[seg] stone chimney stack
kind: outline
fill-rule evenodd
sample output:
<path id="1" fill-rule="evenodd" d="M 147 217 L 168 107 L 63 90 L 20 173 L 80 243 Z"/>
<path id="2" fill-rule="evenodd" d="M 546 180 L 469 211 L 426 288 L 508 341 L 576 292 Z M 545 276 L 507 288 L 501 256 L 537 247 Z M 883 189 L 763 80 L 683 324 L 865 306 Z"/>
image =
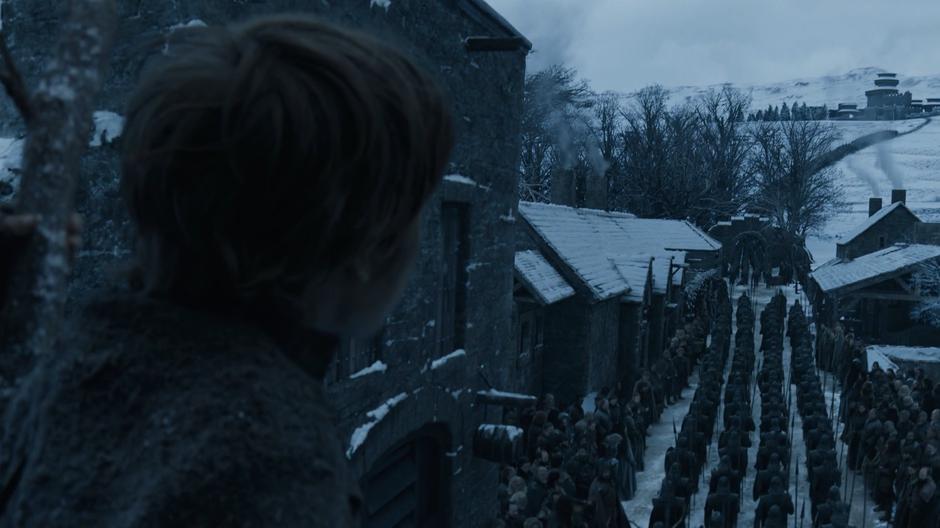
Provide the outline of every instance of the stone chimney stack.
<path id="1" fill-rule="evenodd" d="M 608 206 L 608 184 L 606 174 L 597 174 L 593 172 L 586 174 L 585 202 L 584 206 L 587 208 L 607 210 Z"/>
<path id="2" fill-rule="evenodd" d="M 571 206 L 575 206 L 575 183 L 572 171 L 560 168 L 556 168 L 552 173 L 551 188 L 550 196 L 552 204 Z"/>
<path id="3" fill-rule="evenodd" d="M 871 197 L 869 200 L 869 207 L 868 212 L 870 217 L 877 213 L 882 207 L 882 198 L 878 197 Z"/>
<path id="4" fill-rule="evenodd" d="M 891 200 L 892 204 L 899 202 L 906 205 L 906 190 L 902 189 L 893 189 L 891 193 Z"/>

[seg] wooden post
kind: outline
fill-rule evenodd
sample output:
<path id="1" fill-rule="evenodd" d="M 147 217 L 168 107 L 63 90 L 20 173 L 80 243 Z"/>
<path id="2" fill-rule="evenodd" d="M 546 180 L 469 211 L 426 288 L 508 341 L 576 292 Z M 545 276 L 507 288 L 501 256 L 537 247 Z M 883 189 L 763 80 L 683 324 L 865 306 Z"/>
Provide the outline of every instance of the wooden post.
<path id="1" fill-rule="evenodd" d="M 24 149 L 22 179 L 16 205 L 17 213 L 42 215 L 38 227 L 10 279 L 9 295 L 0 325 L 0 372 L 10 384 L 30 368 L 34 357 L 50 352 L 61 332 L 70 266 L 67 251 L 66 228 L 74 207 L 74 196 L 81 158 L 90 140 L 95 97 L 102 83 L 116 26 L 116 12 L 113 0 L 70 0 L 59 38 L 34 89 L 28 94 L 2 38 L 4 69 L 1 80 L 26 122 L 27 135 Z"/>

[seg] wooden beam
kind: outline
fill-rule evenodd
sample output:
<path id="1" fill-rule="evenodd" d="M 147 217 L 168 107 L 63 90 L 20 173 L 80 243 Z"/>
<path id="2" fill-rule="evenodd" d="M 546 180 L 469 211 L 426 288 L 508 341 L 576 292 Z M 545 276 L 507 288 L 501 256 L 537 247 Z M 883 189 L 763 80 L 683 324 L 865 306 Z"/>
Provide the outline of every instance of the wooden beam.
<path id="1" fill-rule="evenodd" d="M 888 300 L 914 302 L 920 302 L 924 300 L 920 296 L 909 294 L 882 292 L 859 292 L 850 294 L 846 297 L 851 297 L 859 299 Z"/>
<path id="2" fill-rule="evenodd" d="M 491 389 L 483 391 L 477 391 L 475 395 L 475 404 L 496 405 L 508 407 L 524 407 L 537 404 L 537 399 L 535 396 L 524 394 L 504 392 Z"/>
<path id="3" fill-rule="evenodd" d="M 896 283 L 906 292 L 911 294 L 915 294 L 913 286 L 904 281 L 899 277 L 895 277 L 894 282 Z"/>

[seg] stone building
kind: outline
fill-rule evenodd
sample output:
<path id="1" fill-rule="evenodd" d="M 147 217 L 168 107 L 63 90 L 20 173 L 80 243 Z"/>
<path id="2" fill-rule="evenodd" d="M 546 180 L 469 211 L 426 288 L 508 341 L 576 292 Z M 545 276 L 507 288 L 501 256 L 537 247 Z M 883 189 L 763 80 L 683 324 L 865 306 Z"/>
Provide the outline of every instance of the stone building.
<path id="1" fill-rule="evenodd" d="M 902 189 L 894 189 L 891 193 L 892 204 L 882 208 L 882 198 L 874 197 L 869 199 L 869 218 L 854 229 L 844 235 L 836 247 L 837 259 L 844 260 L 859 257 L 898 243 L 940 245 L 940 223 L 926 222 L 906 206 L 906 191 Z"/>
<path id="2" fill-rule="evenodd" d="M 147 54 L 160 52 L 169 33 L 185 26 L 218 25 L 256 15 L 289 10 L 315 13 L 335 22 L 365 31 L 404 49 L 436 75 L 450 95 L 455 111 L 458 141 L 443 186 L 422 217 L 423 239 L 417 270 L 402 303 L 375 338 L 346 343 L 328 381 L 341 432 L 350 441 L 348 455 L 365 491 L 367 526 L 476 526 L 495 511 L 496 465 L 473 457 L 470 443 L 486 409 L 473 405 L 473 391 L 509 386 L 515 350 L 512 331 L 514 238 L 520 120 L 526 56 L 531 44 L 482 0 L 340 0 L 301 2 L 286 0 L 230 1 L 198 0 L 117 2 L 120 25 L 109 74 L 98 100 L 98 109 L 120 114 Z M 85 247 L 78 259 L 71 295 L 77 296 L 113 278 L 107 273 L 129 255 L 128 223 L 117 193 L 118 167 L 113 144 L 93 149 L 84 159 L 77 205 L 86 218 Z M 2 11 L 4 31 L 28 82 L 34 80 L 55 35 L 67 3 L 50 0 L 5 0 Z M 8 100 L 0 103 L 0 128 L 5 135 L 16 135 L 23 130 Z"/>
<path id="3" fill-rule="evenodd" d="M 683 315 L 685 291 L 683 286 L 695 275 L 717 266 L 720 244 L 684 221 L 640 219 L 631 214 L 520 201 L 519 212 L 523 226 L 518 235 L 517 246 L 520 251 L 537 252 L 574 291 L 573 295 L 543 307 L 541 381 L 533 384 L 567 402 L 620 381 L 629 384 L 638 376 L 639 370 L 655 361 Z"/>
<path id="4" fill-rule="evenodd" d="M 544 358 L 544 341 L 546 313 L 554 305 L 575 295 L 575 291 L 554 267 L 535 249 L 516 252 L 515 263 L 515 279 L 514 291 L 515 307 L 513 320 L 516 346 L 515 351 L 515 375 L 516 383 L 513 390 L 536 395 L 544 392 L 543 380 Z"/>
<path id="5" fill-rule="evenodd" d="M 859 109 L 857 104 L 851 103 L 839 103 L 837 109 L 830 110 L 828 115 L 829 119 L 840 120 L 853 119 L 876 120 L 893 120 L 920 117 L 926 114 L 933 114 L 940 105 L 940 98 L 928 98 L 925 103 L 923 99 L 914 99 L 911 91 L 901 92 L 898 87 L 900 83 L 896 73 L 881 72 L 877 74 L 873 82 L 875 87 L 865 92 L 867 103 L 866 109 Z"/>
<path id="6" fill-rule="evenodd" d="M 849 260 L 836 259 L 819 267 L 810 274 L 810 284 L 806 287 L 812 301 L 817 322 L 830 328 L 840 323 L 868 343 L 907 345 L 922 345 L 937 344 L 937 331 L 911 319 L 911 309 L 925 299 L 914 280 L 914 275 L 925 263 L 940 263 L 940 245 L 898 244 Z"/>
<path id="7" fill-rule="evenodd" d="M 896 243 L 907 243 L 916 241 L 914 226 L 924 222 L 906 206 L 906 192 L 902 190 L 892 190 L 892 203 L 886 207 L 882 207 L 882 198 L 874 197 L 869 199 L 869 218 L 864 222 L 848 233 L 837 244 L 836 249 L 837 259 L 851 259 L 883 249 Z"/>

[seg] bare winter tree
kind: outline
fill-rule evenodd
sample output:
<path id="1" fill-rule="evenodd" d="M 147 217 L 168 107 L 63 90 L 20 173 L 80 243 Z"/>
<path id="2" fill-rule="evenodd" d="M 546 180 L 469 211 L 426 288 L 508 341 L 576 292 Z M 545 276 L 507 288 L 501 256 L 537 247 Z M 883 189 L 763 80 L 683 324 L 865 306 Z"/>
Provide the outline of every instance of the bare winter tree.
<path id="1" fill-rule="evenodd" d="M 520 189 L 520 198 L 527 200 L 548 201 L 552 175 L 555 171 L 572 169 L 585 158 L 580 149 L 588 132 L 585 125 L 589 122 L 588 112 L 594 103 L 593 95 L 587 82 L 578 78 L 576 71 L 572 68 L 556 65 L 531 75 L 526 80 L 522 126 L 522 145 Z"/>
<path id="2" fill-rule="evenodd" d="M 694 217 L 698 224 L 710 227 L 722 217 L 730 216 L 739 211 L 742 205 L 746 202 L 753 187 L 753 180 L 749 162 L 753 141 L 746 124 L 746 114 L 751 102 L 749 95 L 729 86 L 719 90 L 711 90 L 701 96 L 695 108 L 696 128 L 699 158 L 698 162 L 706 188 Z"/>
<path id="3" fill-rule="evenodd" d="M 116 25 L 116 14 L 113 0 L 71 0 L 58 43 L 47 60 L 45 70 L 32 92 L 27 89 L 6 47 L 5 38 L 0 39 L 3 67 L 0 78 L 26 123 L 27 134 L 25 143 L 22 177 L 16 209 L 18 213 L 40 215 L 41 219 L 36 232 L 12 277 L 0 329 L 0 345 L 5 376 L 10 377 L 22 372 L 34 355 L 49 353 L 60 333 L 69 269 L 67 250 L 67 225 L 72 212 L 79 163 L 91 137 L 93 102 L 102 81 Z"/>
<path id="4" fill-rule="evenodd" d="M 701 121 L 698 110 L 692 105 L 668 109 L 668 92 L 659 86 L 650 86 L 637 93 L 632 104 L 624 113 L 624 131 L 621 135 L 623 174 L 616 182 L 617 206 L 644 217 L 692 219 L 696 221 L 706 217 L 713 201 L 707 200 L 711 189 L 702 159 Z"/>
<path id="5" fill-rule="evenodd" d="M 656 85 L 641 89 L 635 96 L 631 104 L 623 113 L 625 125 L 622 138 L 624 176 L 617 186 L 618 207 L 644 217 L 668 217 L 675 213 L 668 202 L 671 197 L 670 181 L 668 111 L 667 105 L 668 93 L 663 87 Z"/>
<path id="6" fill-rule="evenodd" d="M 817 121 L 789 121 L 785 122 L 760 124 L 754 130 L 755 153 L 752 159 L 756 188 L 754 207 L 774 220 L 776 225 L 795 237 L 802 239 L 810 232 L 822 226 L 832 213 L 833 209 L 841 203 L 842 192 L 835 179 L 835 169 L 831 167 L 821 168 L 821 161 L 831 150 L 838 137 L 831 126 Z"/>
<path id="7" fill-rule="evenodd" d="M 594 108 L 594 119 L 591 128 L 595 136 L 596 146 L 606 168 L 603 172 L 602 178 L 608 207 L 613 203 L 609 195 L 613 182 L 619 181 L 623 175 L 622 153 L 621 142 L 623 135 L 623 104 L 621 95 L 613 92 L 605 92 L 597 96 Z"/>
<path id="8" fill-rule="evenodd" d="M 842 190 L 837 184 L 835 169 L 823 162 L 838 137 L 831 126 L 817 121 L 782 121 L 759 124 L 754 130 L 755 151 L 752 158 L 756 186 L 752 209 L 773 219 L 775 225 L 781 229 L 780 251 L 796 279 L 803 282 L 810 269 L 812 258 L 804 245 L 806 235 L 822 226 L 841 202 Z"/>
<path id="9" fill-rule="evenodd" d="M 940 328 L 940 261 L 934 260 L 922 264 L 914 274 L 915 287 L 925 299 L 913 308 L 911 315 L 914 319 L 934 328 Z"/>

